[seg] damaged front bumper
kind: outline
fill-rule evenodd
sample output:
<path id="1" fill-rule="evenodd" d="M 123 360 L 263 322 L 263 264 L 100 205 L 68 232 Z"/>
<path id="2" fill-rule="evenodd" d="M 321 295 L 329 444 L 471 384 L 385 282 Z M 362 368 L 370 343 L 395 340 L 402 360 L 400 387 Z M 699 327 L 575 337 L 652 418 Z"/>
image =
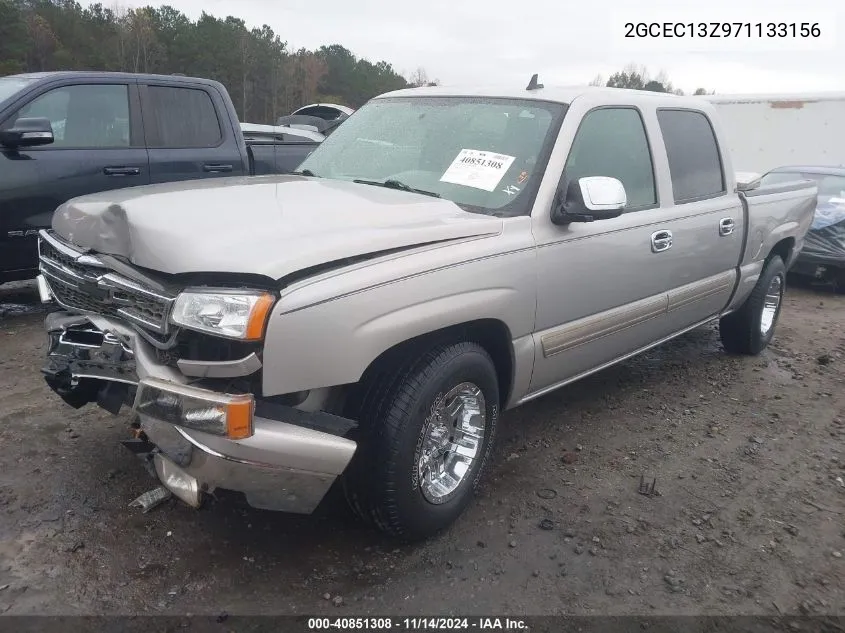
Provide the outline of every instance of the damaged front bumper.
<path id="1" fill-rule="evenodd" d="M 158 478 L 176 497 L 197 508 L 205 495 L 219 489 L 243 493 L 248 503 L 255 508 L 308 514 L 315 509 L 337 477 L 342 474 L 356 450 L 356 443 L 343 435 L 356 424 L 350 420 L 320 412 L 311 413 L 276 404 L 249 408 L 249 432 L 237 440 L 221 433 L 199 430 L 208 413 L 225 412 L 233 396 L 202 387 L 175 368 L 159 363 L 151 346 L 120 321 L 95 315 L 81 316 L 61 311 L 48 314 L 45 324 L 49 337 L 49 348 L 43 372 L 50 387 L 68 403 L 78 408 L 91 401 L 116 414 L 124 404 L 132 407 L 140 425 L 135 434 L 143 439 L 135 450 L 151 460 Z"/>

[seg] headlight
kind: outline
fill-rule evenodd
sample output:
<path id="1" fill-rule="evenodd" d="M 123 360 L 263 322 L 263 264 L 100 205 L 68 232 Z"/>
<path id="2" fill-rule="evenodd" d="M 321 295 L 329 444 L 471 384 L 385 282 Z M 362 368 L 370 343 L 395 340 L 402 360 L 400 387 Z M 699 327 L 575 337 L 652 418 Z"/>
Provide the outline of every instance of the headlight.
<path id="1" fill-rule="evenodd" d="M 265 292 L 229 290 L 212 291 L 200 290 L 190 290 L 181 293 L 175 300 L 170 320 L 175 324 L 191 329 L 226 337 L 244 340 L 259 340 L 263 337 L 267 316 L 275 300 L 274 296 Z"/>

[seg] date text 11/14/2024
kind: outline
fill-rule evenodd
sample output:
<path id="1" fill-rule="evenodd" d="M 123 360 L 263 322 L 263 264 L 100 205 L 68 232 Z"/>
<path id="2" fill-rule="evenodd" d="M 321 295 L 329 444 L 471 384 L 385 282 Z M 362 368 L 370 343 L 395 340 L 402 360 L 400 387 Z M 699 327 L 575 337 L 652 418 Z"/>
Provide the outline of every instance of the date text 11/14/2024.
<path id="1" fill-rule="evenodd" d="M 308 630 L 367 630 L 382 631 L 451 630 L 520 630 L 527 629 L 527 625 L 524 620 L 518 618 L 484 617 L 467 618 L 457 617 L 404 617 L 400 618 L 382 617 L 345 617 L 339 618 L 317 617 L 308 619 Z"/>

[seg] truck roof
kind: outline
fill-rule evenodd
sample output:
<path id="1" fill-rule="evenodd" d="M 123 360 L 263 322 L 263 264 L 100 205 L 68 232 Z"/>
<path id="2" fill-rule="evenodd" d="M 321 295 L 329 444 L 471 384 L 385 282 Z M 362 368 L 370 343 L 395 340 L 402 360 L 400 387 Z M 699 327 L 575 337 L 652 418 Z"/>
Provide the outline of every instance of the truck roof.
<path id="1" fill-rule="evenodd" d="M 92 71 L 48 71 L 44 72 L 26 73 L 7 76 L 13 78 L 33 81 L 70 78 L 81 79 L 112 79 L 125 81 L 146 80 L 154 80 L 182 81 L 219 86 L 219 82 L 205 78 L 192 77 L 181 75 L 170 75 L 139 73 Z"/>
<path id="2" fill-rule="evenodd" d="M 649 100 L 666 101 L 697 101 L 701 104 L 701 97 L 681 96 L 673 94 L 639 90 L 588 86 L 547 86 L 536 88 L 531 90 L 514 86 L 487 86 L 469 85 L 467 86 L 437 86 L 401 89 L 382 94 L 375 98 L 414 96 L 457 96 L 530 99 L 568 104 L 580 96 L 589 95 L 596 98 L 606 95 L 609 101 L 617 102 L 623 95 L 638 102 Z"/>

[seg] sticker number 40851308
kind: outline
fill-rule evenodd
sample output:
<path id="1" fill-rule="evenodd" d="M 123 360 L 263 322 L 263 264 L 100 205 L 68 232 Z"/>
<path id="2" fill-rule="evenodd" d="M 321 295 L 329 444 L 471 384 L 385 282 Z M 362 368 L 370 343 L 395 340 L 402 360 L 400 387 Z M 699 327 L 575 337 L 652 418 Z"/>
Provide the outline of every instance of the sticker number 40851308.
<path id="1" fill-rule="evenodd" d="M 440 179 L 440 181 L 472 187 L 492 192 L 497 186 L 514 161 L 516 157 L 486 151 L 470 149 L 462 149 Z"/>

